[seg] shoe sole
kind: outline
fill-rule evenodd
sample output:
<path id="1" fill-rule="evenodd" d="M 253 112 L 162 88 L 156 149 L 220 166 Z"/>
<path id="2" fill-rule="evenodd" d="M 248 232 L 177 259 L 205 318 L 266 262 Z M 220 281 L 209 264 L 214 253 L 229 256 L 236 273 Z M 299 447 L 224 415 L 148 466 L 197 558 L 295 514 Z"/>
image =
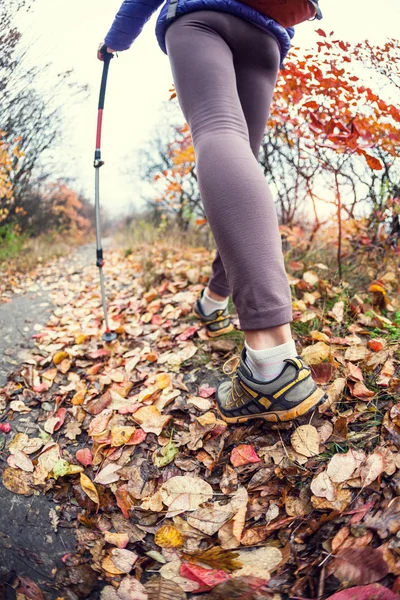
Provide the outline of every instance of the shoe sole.
<path id="1" fill-rule="evenodd" d="M 207 323 L 203 321 L 203 320 L 200 314 L 194 309 L 193 308 L 193 312 L 196 318 L 198 318 L 206 328 L 206 332 L 208 337 L 213 338 L 218 337 L 222 335 L 230 332 L 234 330 L 234 327 L 231 323 L 226 327 L 215 332 L 209 331 L 207 328 Z"/>
<path id="2" fill-rule="evenodd" d="M 291 409 L 284 411 L 279 411 L 247 415 L 243 415 L 235 417 L 226 417 L 221 411 L 217 403 L 217 409 L 222 419 L 226 422 L 232 424 L 238 424 L 257 419 L 262 419 L 265 421 L 275 423 L 290 421 L 306 414 L 323 402 L 327 400 L 328 396 L 320 389 L 316 389 L 309 397 L 299 404 Z"/>

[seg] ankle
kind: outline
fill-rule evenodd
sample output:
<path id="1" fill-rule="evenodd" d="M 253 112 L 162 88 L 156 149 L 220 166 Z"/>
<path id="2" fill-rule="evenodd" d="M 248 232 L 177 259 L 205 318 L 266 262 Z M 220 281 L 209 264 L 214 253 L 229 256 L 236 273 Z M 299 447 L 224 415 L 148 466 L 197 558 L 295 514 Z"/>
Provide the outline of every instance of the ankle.
<path id="1" fill-rule="evenodd" d="M 244 332 L 246 342 L 249 347 L 254 350 L 261 350 L 274 348 L 292 341 L 292 336 L 290 323 L 268 329 L 258 330 L 249 330 Z"/>
<path id="2" fill-rule="evenodd" d="M 211 299 L 216 301 L 217 302 L 223 302 L 227 300 L 228 298 L 229 297 L 222 296 L 214 292 L 208 287 L 206 287 L 205 290 L 205 294 Z"/>

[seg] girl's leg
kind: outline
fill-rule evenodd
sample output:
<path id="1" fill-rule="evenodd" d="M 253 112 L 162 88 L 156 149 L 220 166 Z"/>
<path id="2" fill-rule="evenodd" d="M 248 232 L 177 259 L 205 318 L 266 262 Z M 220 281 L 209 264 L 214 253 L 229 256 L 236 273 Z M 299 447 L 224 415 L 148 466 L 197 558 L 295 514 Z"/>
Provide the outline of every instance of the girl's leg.
<path id="1" fill-rule="evenodd" d="M 234 55 L 242 41 L 252 44 L 252 51 L 246 55 L 250 67 L 253 63 L 255 53 L 263 65 L 263 83 L 272 95 L 279 63 L 279 50 L 276 41 L 262 31 L 231 15 L 207 11 L 201 11 L 178 18 L 167 30 L 167 48 L 171 63 L 179 101 L 191 130 L 195 149 L 200 190 L 205 209 L 227 276 L 228 282 L 243 330 L 260 330 L 286 324 L 291 320 L 291 297 L 284 266 L 281 242 L 275 208 L 266 180 L 250 146 L 248 128 L 239 96 L 235 70 Z"/>

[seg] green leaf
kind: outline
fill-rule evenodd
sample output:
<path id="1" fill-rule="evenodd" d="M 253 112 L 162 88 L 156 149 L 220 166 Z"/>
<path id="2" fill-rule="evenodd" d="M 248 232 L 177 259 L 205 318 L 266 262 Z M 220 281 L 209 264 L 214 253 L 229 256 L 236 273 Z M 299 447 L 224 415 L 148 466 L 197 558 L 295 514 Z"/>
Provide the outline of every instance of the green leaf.
<path id="1" fill-rule="evenodd" d="M 163 467 L 169 464 L 173 461 L 175 457 L 178 452 L 178 449 L 171 440 L 170 440 L 166 446 L 165 446 L 158 452 L 153 455 L 153 462 L 158 468 Z"/>

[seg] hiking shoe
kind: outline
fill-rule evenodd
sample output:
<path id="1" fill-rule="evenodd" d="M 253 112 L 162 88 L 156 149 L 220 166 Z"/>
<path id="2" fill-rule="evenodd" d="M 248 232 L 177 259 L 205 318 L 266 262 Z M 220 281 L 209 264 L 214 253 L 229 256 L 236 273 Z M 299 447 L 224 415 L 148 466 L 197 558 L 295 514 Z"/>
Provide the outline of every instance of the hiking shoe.
<path id="1" fill-rule="evenodd" d="M 280 375 L 268 382 L 261 382 L 256 380 L 245 361 L 247 349 L 243 349 L 238 366 L 231 381 L 222 383 L 218 388 L 216 396 L 218 409 L 223 420 L 229 423 L 241 423 L 253 419 L 260 418 L 270 422 L 289 421 L 307 413 L 328 397 L 313 381 L 309 367 L 298 357 L 284 360 L 285 365 Z"/>
<path id="2" fill-rule="evenodd" d="M 202 323 L 206 327 L 207 335 L 210 337 L 217 337 L 233 330 L 234 328 L 230 321 L 231 314 L 230 316 L 228 305 L 224 310 L 217 310 L 208 315 L 203 312 L 201 305 L 201 299 L 204 293 L 204 289 L 203 289 L 199 298 L 196 302 L 193 309 L 194 314 Z"/>

